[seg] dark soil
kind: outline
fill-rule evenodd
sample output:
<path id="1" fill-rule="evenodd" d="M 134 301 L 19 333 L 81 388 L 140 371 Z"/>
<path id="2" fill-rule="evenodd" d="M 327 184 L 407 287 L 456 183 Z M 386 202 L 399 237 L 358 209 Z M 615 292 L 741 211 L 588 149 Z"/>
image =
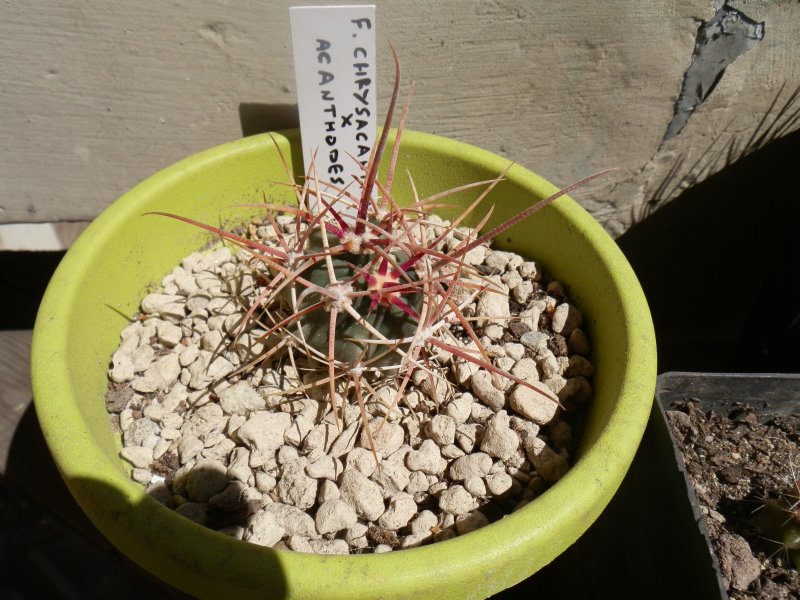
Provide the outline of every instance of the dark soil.
<path id="1" fill-rule="evenodd" d="M 800 573 L 791 566 L 785 547 L 769 540 L 781 539 L 781 528 L 792 522 L 793 514 L 787 510 L 777 511 L 776 507 L 791 507 L 800 501 L 800 451 L 800 415 L 777 417 L 759 424 L 754 410 L 746 406 L 737 407 L 728 414 L 702 411 L 695 400 L 673 402 L 673 410 L 667 411 L 668 420 L 683 456 L 689 477 L 696 493 L 731 599 L 779 599 L 800 598 Z"/>

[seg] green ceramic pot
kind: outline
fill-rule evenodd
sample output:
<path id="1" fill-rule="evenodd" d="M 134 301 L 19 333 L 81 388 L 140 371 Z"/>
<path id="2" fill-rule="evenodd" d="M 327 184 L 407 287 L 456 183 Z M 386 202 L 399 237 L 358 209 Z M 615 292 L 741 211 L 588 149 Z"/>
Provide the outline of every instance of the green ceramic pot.
<path id="1" fill-rule="evenodd" d="M 595 394 L 575 465 L 561 481 L 520 511 L 476 532 L 429 546 L 379 555 L 319 556 L 265 548 L 229 538 L 188 521 L 152 500 L 129 477 L 129 466 L 119 458 L 120 440 L 112 431 L 105 407 L 106 371 L 120 333 L 137 310 L 140 298 L 185 256 L 209 244 L 210 238 L 204 231 L 169 219 L 141 215 L 152 210 L 168 211 L 227 226 L 245 221 L 253 210 L 232 207 L 237 204 L 262 201 L 262 194 L 279 203 L 289 202 L 288 188 L 271 182 L 287 181 L 271 138 L 258 135 L 213 148 L 166 168 L 125 194 L 96 219 L 67 254 L 52 279 L 39 311 L 33 342 L 32 365 L 35 404 L 44 434 L 60 471 L 74 497 L 100 531 L 124 553 L 167 583 L 202 598 L 435 598 L 483 598 L 523 580 L 557 557 L 593 523 L 618 488 L 639 444 L 650 411 L 656 376 L 655 338 L 648 307 L 636 277 L 615 243 L 579 205 L 566 196 L 496 240 L 497 246 L 536 258 L 552 275 L 568 285 L 573 300 L 583 311 L 593 350 Z M 509 165 L 507 160 L 475 147 L 431 135 L 405 131 L 398 173 L 411 172 L 421 197 L 469 182 L 493 177 Z M 514 166 L 491 196 L 496 205 L 493 222 L 500 222 L 556 189 L 525 168 Z M 296 131 L 275 136 L 285 155 L 291 155 L 296 174 L 301 172 L 300 145 Z M 410 189 L 403 176 L 395 184 L 396 198 Z M 466 191 L 454 200 L 463 206 L 476 196 Z"/>

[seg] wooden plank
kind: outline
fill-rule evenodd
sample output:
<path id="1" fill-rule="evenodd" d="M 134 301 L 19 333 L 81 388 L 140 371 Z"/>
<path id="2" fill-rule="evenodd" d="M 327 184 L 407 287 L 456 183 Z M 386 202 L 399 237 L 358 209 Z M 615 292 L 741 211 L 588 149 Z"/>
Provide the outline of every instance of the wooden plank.
<path id="1" fill-rule="evenodd" d="M 20 421 L 32 402 L 29 361 L 32 330 L 11 331 L 0 331 L 0 390 L 0 477 L 5 473 L 11 444 Z"/>
<path id="2" fill-rule="evenodd" d="M 676 194 L 713 139 L 721 149 L 734 139 L 746 139 L 769 109 L 783 84 L 788 91 L 800 84 L 800 4 L 787 2 L 730 2 L 767 25 L 765 39 L 730 67 L 708 100 L 696 110 L 680 136 L 660 146 L 692 54 L 699 21 L 708 20 L 715 12 L 708 0 L 646 0 L 634 3 L 555 3 L 508 0 L 501 2 L 378 0 L 379 97 L 385 107 L 391 69 L 386 43 L 392 41 L 402 59 L 405 81 L 418 81 L 409 126 L 476 144 L 508 157 L 562 185 L 608 166 L 623 167 L 619 176 L 575 194 L 612 233 L 626 229 L 644 200 L 660 192 L 665 202 Z M 257 130 L 286 127 L 297 122 L 288 25 L 288 1 L 243 0 L 232 5 L 206 0 L 179 4 L 148 0 L 132 3 L 65 2 L 8 3 L 0 20 L 0 78 L 0 179 L 4 184 L 0 222 L 88 220 L 134 184 L 179 158 Z M 706 172 L 720 167 L 701 165 Z"/>

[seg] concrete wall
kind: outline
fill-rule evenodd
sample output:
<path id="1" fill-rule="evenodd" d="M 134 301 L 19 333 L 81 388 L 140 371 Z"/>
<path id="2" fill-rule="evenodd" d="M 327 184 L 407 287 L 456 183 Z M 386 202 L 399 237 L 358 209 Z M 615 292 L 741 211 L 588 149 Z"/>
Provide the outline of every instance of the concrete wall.
<path id="1" fill-rule="evenodd" d="M 762 120 L 785 122 L 790 111 L 772 104 L 800 87 L 800 5 L 792 0 L 745 0 L 730 3 L 753 21 L 722 22 L 726 7 L 706 0 L 643 0 L 567 3 L 520 0 L 411 0 L 378 2 L 379 92 L 386 101 L 391 69 L 385 42 L 392 41 L 401 57 L 405 78 L 418 82 L 408 127 L 464 140 L 504 155 L 562 185 L 608 166 L 622 166 L 620 175 L 574 194 L 612 233 L 620 233 L 694 180 L 718 169 L 728 158 L 716 152 L 738 142 L 737 155 Z M 295 89 L 291 59 L 287 0 L 102 2 L 51 0 L 32 3 L 5 3 L 0 14 L 0 222 L 88 220 L 127 189 L 160 168 L 194 152 L 260 130 L 296 124 Z M 694 91 L 706 92 L 715 78 L 708 70 L 713 62 L 730 65 L 706 100 L 693 109 Z M 678 134 L 663 143 L 677 106 L 688 121 Z M 717 15 L 717 26 L 696 45 L 699 28 Z M 687 94 L 676 104 L 689 65 Z M 761 41 L 756 22 L 764 22 Z M 785 132 L 798 125 L 786 122 Z"/>

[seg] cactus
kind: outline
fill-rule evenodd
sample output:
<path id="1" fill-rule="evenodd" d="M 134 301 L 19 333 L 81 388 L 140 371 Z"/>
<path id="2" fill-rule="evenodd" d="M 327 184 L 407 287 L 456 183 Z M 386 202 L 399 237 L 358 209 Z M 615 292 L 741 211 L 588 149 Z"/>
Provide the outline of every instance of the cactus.
<path id="1" fill-rule="evenodd" d="M 399 95 L 400 68 L 395 54 L 395 83 L 383 130 L 355 192 L 318 182 L 313 163 L 301 184 L 293 184 L 298 206 L 263 205 L 276 242 L 272 245 L 171 213 L 152 213 L 183 221 L 216 234 L 245 250 L 267 284 L 247 311 L 240 333 L 256 320 L 267 330 L 260 338 L 267 350 L 250 365 L 288 354 L 291 361 L 317 374 L 313 381 L 285 393 L 305 393 L 319 385 L 331 404 L 338 424 L 338 399 L 356 399 L 371 445 L 372 437 L 364 405 L 365 394 L 376 394 L 376 388 L 389 386 L 393 398 L 390 411 L 400 402 L 415 370 L 423 370 L 434 383 L 436 357 L 447 353 L 528 388 L 556 403 L 559 398 L 543 384 L 521 379 L 494 366 L 463 310 L 482 293 L 502 293 L 462 260 L 465 254 L 525 219 L 578 186 L 607 172 L 602 172 L 582 180 L 534 204 L 511 219 L 482 234 L 478 233 L 490 217 L 491 209 L 469 235 L 456 230 L 480 206 L 505 174 L 492 180 L 468 184 L 426 199 L 415 198 L 403 209 L 393 195 L 392 183 L 409 102 L 403 108 L 384 183 L 377 179 Z M 484 188 L 470 206 L 448 226 L 432 225 L 429 214 L 450 194 L 478 187 Z M 282 233 L 275 217 L 281 213 L 294 216 L 294 233 Z M 450 326 L 458 326 L 472 343 L 467 347 L 456 338 Z M 281 156 L 287 175 L 292 179 L 286 158 Z M 497 320 L 508 319 L 510 315 L 496 315 Z"/>
<path id="2" fill-rule="evenodd" d="M 777 549 L 773 555 L 783 552 L 788 560 L 796 569 L 800 569 L 800 481 L 792 467 L 789 484 L 782 490 L 770 496 L 766 496 L 754 519 L 754 523 L 764 540 L 776 545 Z"/>

